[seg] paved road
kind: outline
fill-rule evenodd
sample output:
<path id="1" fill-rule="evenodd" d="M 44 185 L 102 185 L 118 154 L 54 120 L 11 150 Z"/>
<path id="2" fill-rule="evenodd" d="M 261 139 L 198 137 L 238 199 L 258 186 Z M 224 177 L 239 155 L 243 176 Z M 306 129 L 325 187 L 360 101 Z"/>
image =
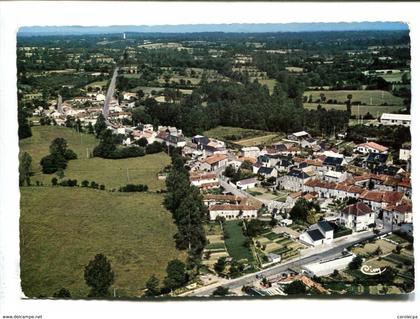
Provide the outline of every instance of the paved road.
<path id="1" fill-rule="evenodd" d="M 333 246 L 325 247 L 325 250 L 321 251 L 314 250 L 309 254 L 301 258 L 297 258 L 288 262 L 281 264 L 250 274 L 231 280 L 221 285 L 226 288 L 233 289 L 252 284 L 256 280 L 256 276 L 270 277 L 284 272 L 291 267 L 302 266 L 325 259 L 328 259 L 340 254 L 347 247 L 381 235 L 389 231 L 387 228 L 380 233 L 381 234 L 376 235 L 372 232 L 361 233 L 357 238 L 339 241 L 341 242 Z M 203 287 L 187 293 L 183 294 L 183 296 L 210 296 L 219 284 L 215 284 L 207 287 Z"/>
<path id="2" fill-rule="evenodd" d="M 115 90 L 116 83 L 116 79 L 118 75 L 118 71 L 119 67 L 116 67 L 115 69 L 108 88 L 107 93 L 102 112 L 106 120 L 107 124 L 109 124 L 108 120 L 109 108 L 109 104 L 114 94 Z"/>

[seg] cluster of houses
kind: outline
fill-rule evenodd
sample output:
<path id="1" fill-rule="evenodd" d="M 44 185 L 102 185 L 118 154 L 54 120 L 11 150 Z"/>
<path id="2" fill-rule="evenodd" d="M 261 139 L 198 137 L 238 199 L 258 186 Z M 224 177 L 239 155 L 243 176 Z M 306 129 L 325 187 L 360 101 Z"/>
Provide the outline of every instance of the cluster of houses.
<path id="1" fill-rule="evenodd" d="M 187 142 L 183 149 L 183 155 L 189 156 L 190 182 L 205 192 L 205 202 L 208 207 L 211 221 L 221 216 L 227 219 L 258 217 L 258 208 L 247 204 L 246 198 L 252 195 L 245 191 L 260 186 L 272 191 L 279 190 L 289 194 L 279 210 L 287 221 L 288 212 L 300 198 L 320 203 L 325 202 L 340 201 L 344 203 L 352 197 L 354 203 L 334 212 L 333 217 L 313 225 L 300 235 L 299 240 L 312 246 L 330 243 L 334 237 L 334 228 L 331 223 L 350 229 L 354 232 L 367 230 L 375 225 L 375 221 L 379 216 L 385 223 L 401 224 L 412 223 L 411 184 L 409 165 L 395 164 L 387 146 L 371 141 L 355 145 L 350 156 L 342 154 L 338 149 L 325 147 L 323 143 L 311 137 L 309 133 L 301 131 L 289 135 L 280 142 L 264 147 L 244 147 L 238 151 L 229 149 L 223 141 L 197 135 Z M 251 167 L 253 177 L 232 181 L 222 175 L 227 166 L 237 170 L 247 161 L 247 168 Z M 243 195 L 241 199 L 222 186 L 221 179 L 239 191 Z M 411 159 L 411 152 L 400 149 L 400 161 L 408 163 Z M 208 192 L 213 189 L 222 189 L 223 195 L 215 195 Z M 311 150 L 310 156 L 303 156 L 308 150 Z M 401 158 L 402 150 L 405 158 Z"/>

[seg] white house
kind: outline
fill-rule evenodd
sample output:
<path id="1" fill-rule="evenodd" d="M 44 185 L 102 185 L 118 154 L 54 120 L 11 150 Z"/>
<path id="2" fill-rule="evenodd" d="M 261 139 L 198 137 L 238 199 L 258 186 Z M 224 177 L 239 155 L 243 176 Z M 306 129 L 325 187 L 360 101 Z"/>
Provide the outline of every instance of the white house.
<path id="1" fill-rule="evenodd" d="M 241 205 L 224 204 L 220 205 L 213 205 L 209 207 L 210 220 L 215 220 L 218 216 L 223 217 L 227 219 L 247 219 L 256 218 L 258 209 L 256 207 L 248 205 Z"/>
<path id="2" fill-rule="evenodd" d="M 238 188 L 243 190 L 244 189 L 254 188 L 258 182 L 259 181 L 255 178 L 249 178 L 247 179 L 241 180 L 236 182 L 236 185 Z"/>
<path id="3" fill-rule="evenodd" d="M 374 142 L 366 142 L 368 143 L 363 143 L 356 146 L 355 151 L 357 151 L 363 154 L 373 153 L 377 153 L 386 154 L 388 150 L 388 148 L 384 146 Z"/>
<path id="4" fill-rule="evenodd" d="M 301 241 L 312 246 L 316 246 L 324 244 L 328 244 L 332 242 L 334 235 L 334 231 L 330 224 L 326 221 L 321 221 L 316 224 L 310 226 L 308 230 L 300 235 L 299 238 Z"/>
<path id="5" fill-rule="evenodd" d="M 364 203 L 359 202 L 354 204 L 346 206 L 341 212 L 340 217 L 340 223 L 346 227 L 351 229 L 356 232 L 359 231 L 367 230 L 369 225 L 373 224 L 375 221 L 375 213 L 371 209 L 371 208 Z"/>
<path id="6" fill-rule="evenodd" d="M 409 114 L 397 114 L 387 113 L 383 113 L 380 119 L 380 123 L 384 125 L 400 125 L 404 126 L 409 127 L 411 123 L 411 115 Z"/>
<path id="7" fill-rule="evenodd" d="M 191 174 L 190 177 L 190 184 L 196 186 L 196 187 L 204 189 L 215 188 L 219 186 L 219 181 L 218 177 L 216 173 L 198 172 L 197 173 Z"/>
<path id="8" fill-rule="evenodd" d="M 411 157 L 411 150 L 409 149 L 400 149 L 399 152 L 399 159 L 401 160 L 408 161 Z"/>
<path id="9" fill-rule="evenodd" d="M 240 152 L 241 157 L 245 157 L 256 158 L 260 155 L 260 149 L 257 147 L 245 147 L 241 149 Z"/>
<path id="10" fill-rule="evenodd" d="M 386 209 L 383 214 L 384 221 L 390 224 L 391 222 L 394 224 L 408 223 L 412 223 L 413 222 L 412 211 L 412 205 L 408 203 L 404 203 L 404 204 L 396 206 L 391 206 Z"/>

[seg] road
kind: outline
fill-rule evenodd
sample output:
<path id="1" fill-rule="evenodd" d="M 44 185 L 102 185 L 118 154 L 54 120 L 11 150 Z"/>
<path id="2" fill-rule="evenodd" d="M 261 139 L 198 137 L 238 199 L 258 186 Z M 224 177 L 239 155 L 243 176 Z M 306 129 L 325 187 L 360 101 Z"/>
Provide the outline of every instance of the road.
<path id="1" fill-rule="evenodd" d="M 118 74 L 119 67 L 116 67 L 115 69 L 108 88 L 106 97 L 103 108 L 102 113 L 104 116 L 107 123 L 108 125 L 109 123 L 108 119 L 109 109 L 109 104 L 113 96 L 115 91 L 116 81 Z"/>
<path id="2" fill-rule="evenodd" d="M 302 266 L 325 259 L 328 259 L 340 254 L 346 248 L 361 242 L 384 234 L 388 232 L 388 229 L 384 229 L 377 235 L 370 231 L 359 234 L 359 236 L 341 240 L 333 246 L 329 246 L 323 247 L 323 250 L 314 249 L 303 257 L 300 257 L 282 264 L 279 264 L 269 268 L 234 279 L 232 279 L 221 285 L 222 286 L 231 289 L 239 288 L 245 285 L 249 285 L 256 281 L 256 276 L 268 277 L 280 274 L 280 273 L 284 272 L 291 267 Z M 194 296 L 198 297 L 203 296 L 209 296 L 221 284 L 214 284 L 206 287 L 202 287 L 192 291 L 183 294 L 182 296 Z"/>

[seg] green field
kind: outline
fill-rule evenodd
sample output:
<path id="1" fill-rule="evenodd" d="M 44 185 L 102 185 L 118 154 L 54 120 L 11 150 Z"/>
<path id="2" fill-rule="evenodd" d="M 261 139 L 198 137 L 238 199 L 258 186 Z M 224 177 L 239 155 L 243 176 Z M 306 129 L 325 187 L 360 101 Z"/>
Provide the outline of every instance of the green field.
<path id="1" fill-rule="evenodd" d="M 21 151 L 26 151 L 33 157 L 32 166 L 34 173 L 32 180 L 33 182 L 40 181 L 45 185 L 50 184 L 54 174 L 42 174 L 39 163 L 42 157 L 49 153 L 48 147 L 53 139 L 57 137 L 62 137 L 66 139 L 70 148 L 74 150 L 78 155 L 78 159 L 69 161 L 68 166 L 64 173 L 66 178 L 77 179 L 79 183 L 83 180 L 93 181 L 105 185 L 107 189 L 117 188 L 128 183 L 140 184 L 147 184 L 152 192 L 164 188 L 165 182 L 157 179 L 157 173 L 170 163 L 170 157 L 163 153 L 152 154 L 141 157 L 114 160 L 98 158 L 87 158 L 87 148 L 90 152 L 97 145 L 98 141 L 93 135 L 83 134 L 79 135 L 73 130 L 69 128 L 54 126 L 38 126 L 32 128 L 33 136 L 20 141 Z"/>
<path id="2" fill-rule="evenodd" d="M 357 115 L 364 116 L 368 112 L 375 117 L 380 117 L 382 113 L 394 113 L 400 110 L 403 106 L 390 106 L 368 105 L 362 105 L 358 106 L 352 105 L 352 115 L 359 116 Z M 342 104 L 319 104 L 327 110 L 333 109 L 345 111 L 346 109 L 346 105 Z M 316 110 L 319 103 L 304 103 L 304 108 Z"/>
<path id="3" fill-rule="evenodd" d="M 260 143 L 268 139 L 272 139 L 278 135 L 271 132 L 267 132 L 261 130 L 247 129 L 236 127 L 218 126 L 210 130 L 203 132 L 203 136 L 204 135 L 208 137 L 227 141 L 231 141 L 237 143 L 241 142 L 242 143 L 251 143 L 252 140 Z"/>
<path id="4" fill-rule="evenodd" d="M 236 220 L 232 220 L 230 221 L 226 221 L 223 225 L 225 231 L 228 235 L 229 238 L 225 238 L 225 243 L 230 256 L 239 261 L 240 260 L 247 259 L 250 263 L 254 260 L 251 252 L 249 248 L 245 247 L 243 244 L 247 239 L 243 233 L 242 226 L 238 224 L 242 221 Z"/>
<path id="5" fill-rule="evenodd" d="M 107 87 L 108 83 L 108 81 L 106 80 L 102 81 L 97 81 L 90 83 L 89 84 L 85 86 L 85 88 L 92 87 L 92 88 L 95 87 Z"/>
<path id="6" fill-rule="evenodd" d="M 103 253 L 110 259 L 115 275 L 114 287 L 118 296 L 139 296 L 148 277 L 153 273 L 163 280 L 167 262 L 175 258 L 185 259 L 184 254 L 176 250 L 173 238 L 176 228 L 169 213 L 161 206 L 162 198 L 159 194 L 144 193 L 138 194 L 116 193 L 80 188 L 50 187 L 22 187 L 21 192 L 21 217 L 20 221 L 21 276 L 23 291 L 27 297 L 50 296 L 61 287 L 65 287 L 71 291 L 73 297 L 85 297 L 88 290 L 83 277 L 84 266 L 98 253 Z"/>
<path id="7" fill-rule="evenodd" d="M 336 100 L 341 103 L 344 103 L 347 99 L 347 97 L 350 93 L 352 96 L 352 101 L 354 102 L 358 101 L 369 106 L 383 105 L 381 104 L 386 103 L 389 105 L 402 106 L 403 104 L 403 99 L 399 97 L 392 95 L 389 91 L 373 90 L 339 90 L 337 91 L 321 90 L 319 91 L 305 91 L 303 96 L 308 96 L 312 95 L 313 102 L 320 98 L 320 94 L 325 94 L 327 102 L 329 99 Z"/>
<path id="8" fill-rule="evenodd" d="M 274 88 L 277 82 L 275 79 L 258 79 L 258 82 L 262 85 L 266 85 L 268 87 L 270 94 L 272 94 L 274 90 Z"/>

